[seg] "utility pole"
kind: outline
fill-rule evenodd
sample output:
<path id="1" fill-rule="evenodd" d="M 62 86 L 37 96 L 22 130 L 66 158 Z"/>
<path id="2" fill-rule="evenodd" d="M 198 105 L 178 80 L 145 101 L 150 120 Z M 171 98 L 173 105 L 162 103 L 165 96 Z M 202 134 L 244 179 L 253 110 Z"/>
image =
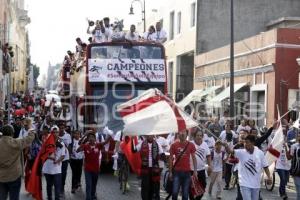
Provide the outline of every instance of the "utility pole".
<path id="1" fill-rule="evenodd" d="M 233 121 L 234 123 L 234 0 L 229 0 L 231 1 L 230 6 L 230 117 Z"/>

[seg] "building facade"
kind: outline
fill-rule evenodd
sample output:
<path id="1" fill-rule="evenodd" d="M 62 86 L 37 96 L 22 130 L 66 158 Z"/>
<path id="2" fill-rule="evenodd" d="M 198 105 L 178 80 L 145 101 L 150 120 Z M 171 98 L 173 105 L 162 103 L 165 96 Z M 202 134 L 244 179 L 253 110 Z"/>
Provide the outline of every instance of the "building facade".
<path id="1" fill-rule="evenodd" d="M 167 31 L 168 39 L 164 44 L 166 52 L 168 79 L 168 93 L 176 99 L 180 99 L 187 94 L 193 89 L 193 74 L 195 49 L 196 45 L 195 43 L 196 33 L 196 7 L 196 0 L 188 0 L 184 1 L 180 0 L 175 0 L 171 1 L 166 1 L 162 2 L 161 7 L 147 16 L 147 28 L 151 25 L 155 26 L 156 22 L 161 22 L 166 33 Z"/>
<path id="2" fill-rule="evenodd" d="M 236 114 L 239 119 L 250 116 L 256 120 L 259 126 L 266 125 L 271 125 L 277 117 L 277 109 L 278 107 L 282 115 L 289 109 L 295 107 L 300 99 L 299 92 L 299 66 L 296 60 L 300 54 L 300 29 L 282 28 L 278 28 L 254 36 L 235 43 L 235 69 L 234 84 Z M 214 86 L 219 86 L 225 88 L 222 92 L 206 102 L 206 110 L 213 115 L 221 115 L 223 110 L 228 109 L 229 103 L 229 85 L 230 81 L 229 66 L 230 62 L 229 53 L 230 46 L 225 46 L 196 56 L 195 61 L 196 62 L 194 88 L 197 89 L 202 89 Z"/>
<path id="3" fill-rule="evenodd" d="M 296 0 L 234 0 L 234 14 L 235 36 L 235 41 L 239 41 L 246 38 L 253 36 L 273 28 L 270 24 L 271 23 L 281 18 L 287 18 L 300 17 L 300 1 Z M 230 44 L 230 0 L 197 0 L 197 49 L 196 55 Z"/>
<path id="4" fill-rule="evenodd" d="M 1 57 L 0 60 L 1 67 L 0 80 L 0 87 L 1 91 L 3 91 L 0 95 L 0 106 L 4 107 L 4 102 L 8 92 L 27 91 L 27 75 L 29 71 L 28 69 L 30 61 L 29 52 L 29 41 L 27 31 L 25 26 L 31 22 L 24 7 L 24 0 L 0 0 L 0 50 Z M 12 53 L 5 58 L 9 61 L 9 69 L 11 70 L 4 71 L 2 67 L 4 62 L 3 57 L 3 52 L 5 44 L 12 48 L 11 51 Z M 12 72 L 9 79 L 8 71 Z"/>

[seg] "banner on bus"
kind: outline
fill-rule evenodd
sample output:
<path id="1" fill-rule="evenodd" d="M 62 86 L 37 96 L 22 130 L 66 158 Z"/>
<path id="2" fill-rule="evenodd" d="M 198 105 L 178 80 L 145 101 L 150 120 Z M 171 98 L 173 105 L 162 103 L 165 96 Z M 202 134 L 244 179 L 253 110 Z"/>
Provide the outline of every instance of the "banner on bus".
<path id="1" fill-rule="evenodd" d="M 166 80 L 165 61 L 162 59 L 88 59 L 88 74 L 89 82 L 165 82 Z"/>

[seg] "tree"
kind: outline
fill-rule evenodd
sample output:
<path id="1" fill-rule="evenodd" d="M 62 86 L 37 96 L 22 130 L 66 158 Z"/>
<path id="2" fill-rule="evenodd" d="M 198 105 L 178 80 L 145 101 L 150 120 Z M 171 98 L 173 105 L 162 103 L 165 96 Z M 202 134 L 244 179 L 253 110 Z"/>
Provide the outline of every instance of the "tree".
<path id="1" fill-rule="evenodd" d="M 40 73 L 40 69 L 35 63 L 33 66 L 33 74 L 34 82 L 37 83 L 37 78 L 39 77 Z"/>

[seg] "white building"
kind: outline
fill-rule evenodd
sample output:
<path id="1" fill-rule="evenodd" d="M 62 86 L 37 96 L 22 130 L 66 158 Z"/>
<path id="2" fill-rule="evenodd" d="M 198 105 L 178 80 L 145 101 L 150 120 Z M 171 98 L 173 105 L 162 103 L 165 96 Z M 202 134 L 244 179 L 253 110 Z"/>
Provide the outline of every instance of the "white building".
<path id="1" fill-rule="evenodd" d="M 160 7 L 156 12 L 152 12 L 147 18 L 147 30 L 150 25 L 154 25 L 159 21 L 163 24 L 163 28 L 168 34 L 168 40 L 164 44 L 166 51 L 168 71 L 168 93 L 172 94 L 174 98 L 179 99 L 188 94 L 193 89 L 194 65 L 194 59 L 196 43 L 196 16 L 197 0 L 173 0 L 171 1 L 162 1 Z M 143 29 L 140 23 L 137 29 L 141 30 Z"/>

